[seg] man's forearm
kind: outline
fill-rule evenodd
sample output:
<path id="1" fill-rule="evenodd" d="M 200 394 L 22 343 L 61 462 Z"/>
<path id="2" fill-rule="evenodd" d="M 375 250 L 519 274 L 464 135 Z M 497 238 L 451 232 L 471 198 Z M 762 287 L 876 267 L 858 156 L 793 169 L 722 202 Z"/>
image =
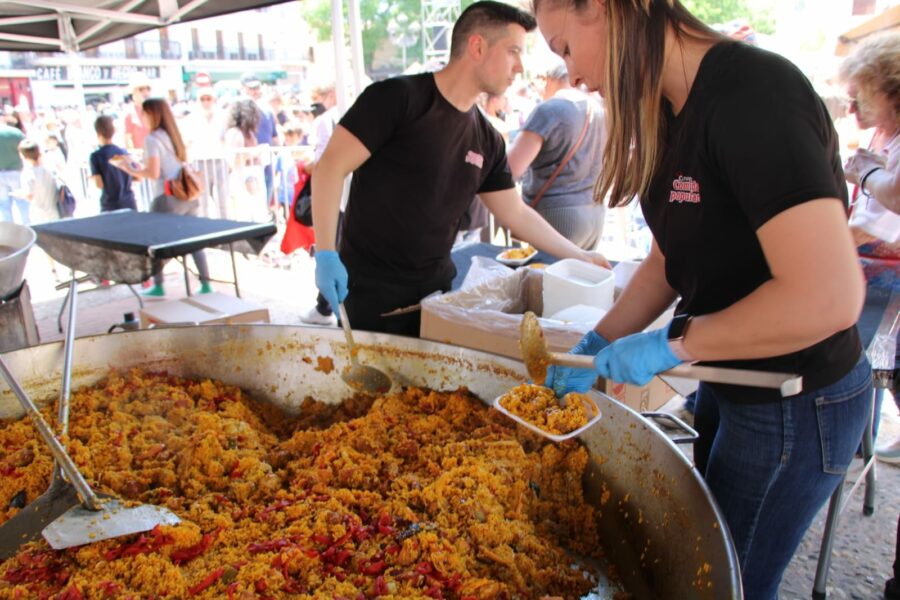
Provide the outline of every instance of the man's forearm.
<path id="1" fill-rule="evenodd" d="M 516 237 L 525 241 L 539 249 L 558 258 L 575 258 L 584 259 L 585 251 L 580 248 L 559 233 L 538 213 L 530 207 L 523 205 L 516 215 L 514 222 L 507 224 Z"/>

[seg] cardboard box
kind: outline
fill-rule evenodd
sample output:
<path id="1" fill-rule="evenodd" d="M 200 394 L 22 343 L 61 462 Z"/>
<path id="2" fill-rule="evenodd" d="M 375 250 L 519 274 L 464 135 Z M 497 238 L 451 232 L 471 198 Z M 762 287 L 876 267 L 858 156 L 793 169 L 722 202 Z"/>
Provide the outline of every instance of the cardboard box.
<path id="1" fill-rule="evenodd" d="M 532 269 L 519 269 L 510 273 L 473 287 L 425 299 L 422 303 L 420 338 L 432 340 L 489 352 L 521 360 L 521 354 L 518 343 L 521 315 L 529 310 L 538 315 L 542 314 L 543 273 Z M 676 394 L 664 381 L 655 377 L 647 386 L 636 386 L 608 381 L 600 390 L 639 412 L 655 410 L 669 401 Z M 541 325 L 550 351 L 566 352 L 577 343 L 587 330 L 587 325 L 562 322 L 541 318 Z"/>
<path id="2" fill-rule="evenodd" d="M 146 328 L 154 324 L 188 323 L 207 324 L 269 323 L 269 310 L 264 307 L 233 296 L 214 292 L 207 294 L 197 295 L 177 300 L 146 304 L 140 312 L 141 327 Z"/>

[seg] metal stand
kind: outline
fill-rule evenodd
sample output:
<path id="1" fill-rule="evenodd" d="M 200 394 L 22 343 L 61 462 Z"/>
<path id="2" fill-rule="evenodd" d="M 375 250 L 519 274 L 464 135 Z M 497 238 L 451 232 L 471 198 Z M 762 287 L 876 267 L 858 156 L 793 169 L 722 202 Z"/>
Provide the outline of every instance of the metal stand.
<path id="1" fill-rule="evenodd" d="M 866 486 L 863 509 L 863 514 L 870 517 L 874 512 L 874 499 L 876 488 L 874 445 L 872 432 L 874 423 L 875 400 L 877 395 L 885 393 L 883 389 L 876 389 L 872 397 L 872 404 L 868 421 L 862 437 L 864 468 L 848 494 L 847 499 L 842 502 L 843 490 L 846 477 L 842 478 L 832 495 L 830 502 L 821 544 L 814 582 L 812 596 L 813 600 L 825 600 L 827 579 L 831 560 L 834 534 L 841 516 L 859 485 L 864 481 Z"/>
<path id="2" fill-rule="evenodd" d="M 890 297 L 887 308 L 875 334 L 867 349 L 867 355 L 872 366 L 875 387 L 869 420 L 862 439 L 864 469 L 848 494 L 847 500 L 842 502 L 844 479 L 836 488 L 831 498 L 821 545 L 812 595 L 815 600 L 824 600 L 826 596 L 827 575 L 830 565 L 834 534 L 841 514 L 855 491 L 864 479 L 866 486 L 863 507 L 863 516 L 871 516 L 874 512 L 874 503 L 876 487 L 873 429 L 875 414 L 875 407 L 880 405 L 886 391 L 891 385 L 896 356 L 898 325 L 900 318 L 900 294 L 893 292 Z"/>
<path id="3" fill-rule="evenodd" d="M 238 283 L 238 277 L 235 258 L 233 244 L 229 243 L 228 245 L 231 259 L 233 273 L 235 293 L 238 298 L 242 297 L 241 296 L 240 291 Z"/>
<path id="4" fill-rule="evenodd" d="M 189 298 L 191 295 L 191 289 L 189 279 L 189 270 L 187 264 L 187 255 L 183 255 L 178 258 L 182 263 L 186 293 Z"/>
<path id="5" fill-rule="evenodd" d="M 137 299 L 138 300 L 140 309 L 144 309 L 144 304 L 141 295 L 136 291 L 132 285 L 133 284 L 125 284 L 131 292 Z"/>

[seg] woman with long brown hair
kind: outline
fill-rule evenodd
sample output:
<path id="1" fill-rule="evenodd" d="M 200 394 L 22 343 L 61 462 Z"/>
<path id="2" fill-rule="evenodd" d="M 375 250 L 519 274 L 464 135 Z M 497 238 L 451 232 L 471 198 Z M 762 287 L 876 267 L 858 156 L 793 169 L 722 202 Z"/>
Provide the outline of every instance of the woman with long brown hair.
<path id="1" fill-rule="evenodd" d="M 617 207 L 638 199 L 654 237 L 652 249 L 612 309 L 572 351 L 594 355 L 595 370 L 554 369 L 548 379 L 558 392 L 587 387 L 597 376 L 642 385 L 659 373 L 686 361 L 803 375 L 803 393 L 783 399 L 776 390 L 700 383 L 695 422 L 701 438 L 694 451 L 695 462 L 724 513 L 740 561 L 745 598 L 775 599 L 780 579 L 809 524 L 843 478 L 866 425 L 872 392 L 871 374 L 855 325 L 863 304 L 865 287 L 846 219 L 847 197 L 834 129 L 824 105 L 800 70 L 780 56 L 722 37 L 688 12 L 677 0 L 535 0 L 537 24 L 552 49 L 566 61 L 573 85 L 582 84 L 606 97 L 609 133 L 595 194 Z M 663 329 L 641 332 L 679 296 L 675 318 Z"/>
<path id="2" fill-rule="evenodd" d="M 165 182 L 178 176 L 183 165 L 187 160 L 186 148 L 172 112 L 167 102 L 160 98 L 149 98 L 142 103 L 142 119 L 150 131 L 144 141 L 143 155 L 144 167 L 135 168 L 122 161 L 115 164 L 135 177 L 147 178 L 150 183 L 153 199 L 150 212 L 161 212 L 195 216 L 199 216 L 199 199 L 188 201 L 179 200 L 167 194 L 165 190 Z M 212 291 L 207 263 L 204 251 L 200 250 L 191 254 L 199 272 L 201 285 L 198 293 L 208 293 Z M 154 276 L 154 286 L 144 293 L 149 296 L 164 296 L 162 268 Z"/>

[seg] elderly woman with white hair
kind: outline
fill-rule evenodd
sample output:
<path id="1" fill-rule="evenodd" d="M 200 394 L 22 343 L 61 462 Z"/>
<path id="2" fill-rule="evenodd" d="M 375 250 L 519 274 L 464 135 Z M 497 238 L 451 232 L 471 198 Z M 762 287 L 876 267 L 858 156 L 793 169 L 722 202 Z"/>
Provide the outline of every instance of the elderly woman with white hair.
<path id="1" fill-rule="evenodd" d="M 603 203 L 594 201 L 593 187 L 600 173 L 605 132 L 605 118 L 602 104 L 583 92 L 570 86 L 566 65 L 561 62 L 552 65 L 540 79 L 543 83 L 542 101 L 530 115 L 508 151 L 508 161 L 514 178 L 523 180 L 522 195 L 524 201 L 537 210 L 558 232 L 583 249 L 593 250 L 599 242 L 604 222 L 605 210 Z"/>

